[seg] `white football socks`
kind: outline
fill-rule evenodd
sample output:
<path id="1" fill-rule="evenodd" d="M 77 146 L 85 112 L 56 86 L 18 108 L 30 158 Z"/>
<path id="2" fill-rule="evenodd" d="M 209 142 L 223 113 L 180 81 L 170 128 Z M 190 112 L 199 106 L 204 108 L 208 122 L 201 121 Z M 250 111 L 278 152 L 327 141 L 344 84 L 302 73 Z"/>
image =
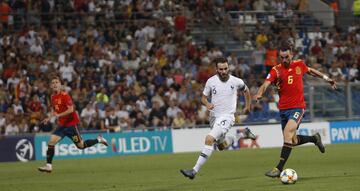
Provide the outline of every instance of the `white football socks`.
<path id="1" fill-rule="evenodd" d="M 203 164 L 204 164 L 211 155 L 214 149 L 213 146 L 205 145 L 195 165 L 193 168 L 194 171 L 195 169 L 195 172 L 198 172 Z"/>
<path id="2" fill-rule="evenodd" d="M 244 132 L 240 132 L 235 134 L 236 141 L 238 141 L 240 139 L 245 137 L 245 136 Z"/>

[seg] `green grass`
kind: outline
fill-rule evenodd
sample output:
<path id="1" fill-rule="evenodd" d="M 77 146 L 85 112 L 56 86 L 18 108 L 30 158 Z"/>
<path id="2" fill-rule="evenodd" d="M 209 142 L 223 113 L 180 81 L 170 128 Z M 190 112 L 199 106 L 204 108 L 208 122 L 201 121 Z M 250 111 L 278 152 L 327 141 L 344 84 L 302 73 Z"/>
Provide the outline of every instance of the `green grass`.
<path id="1" fill-rule="evenodd" d="M 272 168 L 277 162 L 281 148 L 269 149 L 251 149 L 236 151 L 215 152 L 201 170 L 197 177 L 192 181 L 183 177 L 178 170 L 182 168 L 192 168 L 197 158 L 199 153 L 192 153 L 157 155 L 118 157 L 89 159 L 61 160 L 54 161 L 54 171 L 50 174 L 38 172 L 36 168 L 45 162 L 40 161 L 25 163 L 0 163 L 0 190 L 5 191 L 73 191 L 77 190 L 86 191 L 112 191 L 119 190 L 130 191 L 134 190 L 153 191 L 170 191 L 174 190 L 185 191 L 213 190 L 218 191 L 261 190 L 274 190 L 278 191 L 285 190 L 327 191 L 352 190 L 360 190 L 360 144 L 345 144 L 341 145 L 327 145 L 326 154 L 321 154 L 314 146 L 294 148 L 286 166 L 295 169 L 300 177 L 296 185 L 282 185 L 278 179 L 273 179 L 263 176 L 264 172 Z"/>

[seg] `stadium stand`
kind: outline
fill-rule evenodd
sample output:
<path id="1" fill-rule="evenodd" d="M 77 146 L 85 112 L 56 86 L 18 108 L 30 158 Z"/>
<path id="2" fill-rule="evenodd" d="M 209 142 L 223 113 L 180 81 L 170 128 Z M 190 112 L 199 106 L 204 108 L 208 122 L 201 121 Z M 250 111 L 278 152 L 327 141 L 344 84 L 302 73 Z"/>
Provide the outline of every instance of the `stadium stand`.
<path id="1" fill-rule="evenodd" d="M 304 120 L 311 120 L 320 117 L 326 119 L 337 117 L 349 118 L 360 117 L 359 67 L 360 63 L 360 24 L 352 24 L 345 27 L 327 26 L 308 11 L 302 9 L 293 1 L 277 0 L 215 1 L 138 1 L 134 0 L 120 1 L 109 0 L 97 1 L 73 0 L 55 1 L 51 0 L 33 1 L 14 0 L 8 1 L 2 0 L 0 4 L 0 120 L 1 134 L 9 135 L 23 133 L 50 132 L 54 124 L 45 125 L 40 123 L 49 110 L 48 78 L 56 73 L 64 80 L 65 88 L 72 96 L 81 119 L 83 131 L 114 131 L 168 128 L 202 127 L 208 122 L 206 109 L 200 102 L 203 83 L 214 73 L 211 63 L 212 59 L 218 56 L 226 56 L 233 65 L 231 69 L 233 74 L 244 79 L 251 89 L 252 96 L 266 75 L 264 66 L 255 63 L 257 58 L 264 57 L 271 44 L 276 45 L 282 39 L 292 39 L 297 58 L 305 59 L 307 64 L 328 73 L 344 85 L 334 94 L 330 92 L 321 84 L 316 84 L 312 78 L 308 78 L 305 90 L 309 108 Z M 279 121 L 277 105 L 278 96 L 273 91 L 260 103 L 254 103 L 250 116 L 240 116 L 237 122 L 248 123 L 266 123 Z"/>

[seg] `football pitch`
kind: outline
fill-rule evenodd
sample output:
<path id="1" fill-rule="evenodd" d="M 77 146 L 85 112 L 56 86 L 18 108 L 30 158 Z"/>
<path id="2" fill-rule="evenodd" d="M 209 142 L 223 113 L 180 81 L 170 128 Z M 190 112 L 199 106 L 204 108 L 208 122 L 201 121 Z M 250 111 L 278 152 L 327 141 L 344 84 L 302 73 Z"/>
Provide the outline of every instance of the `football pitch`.
<path id="1" fill-rule="evenodd" d="M 182 191 L 223 191 L 262 190 L 287 191 L 291 190 L 318 191 L 360 190 L 360 144 L 344 144 L 340 145 L 327 145 L 325 154 L 320 153 L 317 148 L 312 146 L 294 148 L 286 167 L 295 169 L 300 177 L 295 185 L 284 185 L 277 179 L 272 179 L 264 176 L 264 172 L 275 166 L 279 158 L 280 148 L 264 149 L 247 149 L 235 151 L 215 152 L 201 170 L 194 180 L 189 180 L 179 173 L 179 169 L 193 167 L 199 153 L 189 153 L 119 157 L 69 160 L 54 160 L 54 169 L 51 174 L 37 172 L 37 167 L 44 164 L 44 161 L 40 161 L 25 163 L 0 163 L 0 190 L 5 191 L 112 191 L 120 190 L 125 191 L 141 190 L 146 191 L 171 191 L 175 190 Z"/>

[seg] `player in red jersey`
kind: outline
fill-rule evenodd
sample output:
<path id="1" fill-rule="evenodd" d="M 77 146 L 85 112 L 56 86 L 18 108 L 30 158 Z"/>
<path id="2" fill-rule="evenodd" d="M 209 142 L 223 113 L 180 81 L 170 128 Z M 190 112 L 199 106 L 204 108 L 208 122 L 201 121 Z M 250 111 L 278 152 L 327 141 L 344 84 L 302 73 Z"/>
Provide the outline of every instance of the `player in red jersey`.
<path id="1" fill-rule="evenodd" d="M 52 117 L 56 117 L 58 120 L 58 126 L 52 134 L 48 143 L 47 158 L 47 164 L 44 166 L 38 168 L 39 171 L 44 172 L 52 172 L 52 160 L 54 156 L 54 148 L 56 144 L 66 136 L 70 138 L 75 144 L 79 149 L 84 149 L 92 146 L 98 143 L 108 146 L 107 141 L 102 136 L 98 136 L 97 139 L 85 140 L 84 142 L 79 132 L 78 126 L 80 122 L 79 117 L 75 109 L 72 99 L 69 94 L 61 90 L 61 82 L 59 78 L 56 77 L 51 80 L 51 88 L 53 91 L 51 98 L 52 110 L 48 118 L 44 119 L 43 123 L 47 124 Z"/>
<path id="2" fill-rule="evenodd" d="M 288 41 L 284 41 L 281 45 L 280 52 L 279 52 L 281 64 L 277 65 L 272 68 L 265 81 L 259 89 L 256 96 L 257 101 L 261 99 L 264 93 L 270 84 L 274 84 L 277 86 L 280 98 L 279 105 L 282 129 L 284 143 L 281 151 L 280 160 L 277 166 L 273 169 L 265 173 L 266 176 L 273 177 L 279 177 L 282 170 L 291 152 L 292 147 L 310 142 L 314 143 L 323 154 L 325 152 L 325 148 L 322 143 L 320 134 L 318 132 L 312 136 L 297 135 L 296 132 L 302 120 L 305 110 L 305 106 L 303 86 L 303 81 L 302 79 L 303 75 L 307 73 L 316 77 L 322 78 L 331 85 L 333 89 L 336 89 L 336 82 L 328 77 L 328 76 L 316 70 L 305 65 L 304 60 L 292 60 L 293 56 L 292 52 L 291 45 Z"/>

